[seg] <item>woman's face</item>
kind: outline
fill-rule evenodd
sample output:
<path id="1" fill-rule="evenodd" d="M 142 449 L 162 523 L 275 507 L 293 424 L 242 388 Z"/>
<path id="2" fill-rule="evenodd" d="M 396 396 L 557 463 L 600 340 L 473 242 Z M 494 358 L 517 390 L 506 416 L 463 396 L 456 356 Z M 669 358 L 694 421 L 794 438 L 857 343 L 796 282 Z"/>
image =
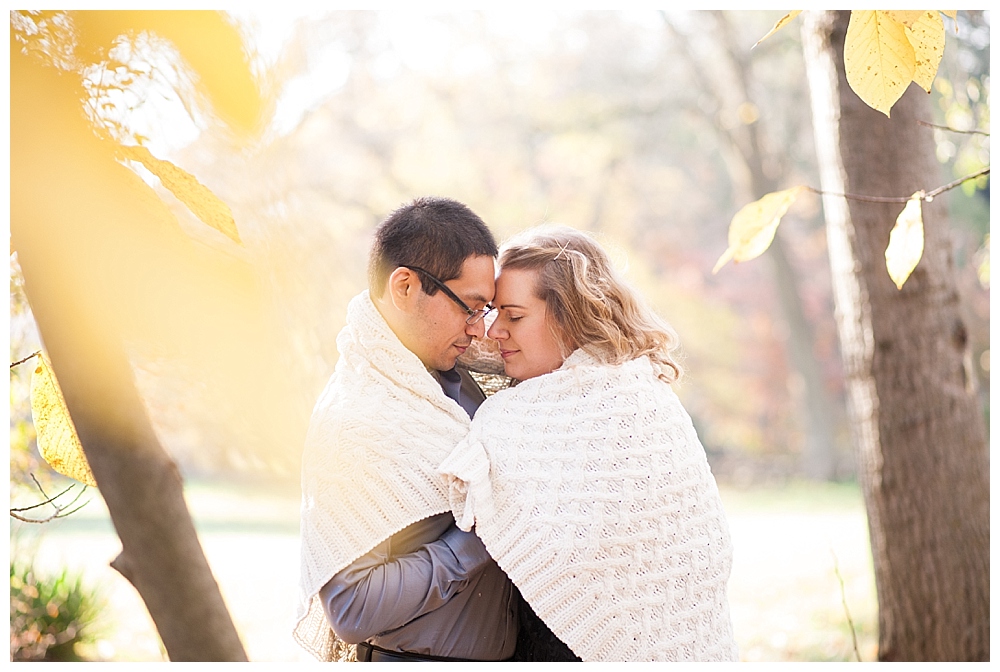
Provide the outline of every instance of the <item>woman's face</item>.
<path id="1" fill-rule="evenodd" d="M 497 317 L 488 331 L 488 336 L 498 341 L 507 375 L 518 380 L 524 380 L 548 373 L 560 367 L 564 360 L 560 343 L 550 326 L 546 303 L 535 295 L 537 271 L 522 269 L 503 269 L 496 280 L 496 293 L 493 303 L 498 309 Z"/>

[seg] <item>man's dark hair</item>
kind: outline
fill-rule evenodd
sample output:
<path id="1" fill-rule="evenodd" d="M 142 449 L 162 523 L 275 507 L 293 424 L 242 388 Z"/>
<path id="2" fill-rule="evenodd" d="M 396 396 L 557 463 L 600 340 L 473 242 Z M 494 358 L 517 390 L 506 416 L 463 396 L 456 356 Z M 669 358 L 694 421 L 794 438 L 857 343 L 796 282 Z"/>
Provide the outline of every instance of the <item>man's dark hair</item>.
<path id="1" fill-rule="evenodd" d="M 460 276 L 462 265 L 469 256 L 486 255 L 496 258 L 498 251 L 496 241 L 482 219 L 463 204 L 452 199 L 437 197 L 421 197 L 395 210 L 376 229 L 368 267 L 369 289 L 372 297 L 382 297 L 389 275 L 399 266 L 414 266 L 424 269 L 444 282 Z M 432 296 L 439 288 L 420 273 L 423 292 Z"/>

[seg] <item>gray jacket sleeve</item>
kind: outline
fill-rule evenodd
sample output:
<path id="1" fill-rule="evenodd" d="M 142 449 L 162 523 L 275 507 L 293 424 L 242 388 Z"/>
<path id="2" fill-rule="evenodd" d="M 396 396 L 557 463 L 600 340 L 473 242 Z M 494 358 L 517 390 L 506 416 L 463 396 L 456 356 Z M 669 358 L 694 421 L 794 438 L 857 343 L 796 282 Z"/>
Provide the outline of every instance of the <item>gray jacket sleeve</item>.
<path id="1" fill-rule="evenodd" d="M 453 596 L 465 588 L 470 579 L 478 575 L 491 560 L 481 540 L 472 532 L 463 532 L 452 524 L 437 540 L 420 546 L 413 552 L 393 556 L 392 551 L 392 537 L 336 574 L 320 591 L 319 595 L 331 626 L 338 636 L 350 645 L 399 627 L 442 606 Z"/>

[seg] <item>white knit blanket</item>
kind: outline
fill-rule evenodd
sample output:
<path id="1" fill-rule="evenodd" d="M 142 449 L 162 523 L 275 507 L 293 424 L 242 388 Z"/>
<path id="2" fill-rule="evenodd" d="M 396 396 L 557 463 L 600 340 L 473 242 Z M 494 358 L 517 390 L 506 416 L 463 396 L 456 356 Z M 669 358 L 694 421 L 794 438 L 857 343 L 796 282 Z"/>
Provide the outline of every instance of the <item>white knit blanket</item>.
<path id="1" fill-rule="evenodd" d="M 303 454 L 301 528 L 301 572 L 294 638 L 321 661 L 337 658 L 338 642 L 326 619 L 316 594 L 334 575 L 393 534 L 415 522 L 450 509 L 445 482 L 437 467 L 468 431 L 470 420 L 460 406 L 446 395 L 418 358 L 403 346 L 380 315 L 365 290 L 348 304 L 347 323 L 336 340 L 340 356 L 334 373 L 314 408 Z"/>
<path id="2" fill-rule="evenodd" d="M 717 487 L 691 420 L 669 385 L 657 379 L 646 356 L 618 366 L 604 366 L 579 349 L 557 370 L 491 396 L 478 410 L 470 433 L 440 466 L 449 479 L 452 508 L 461 528 L 474 527 L 492 556 L 518 587 L 539 618 L 584 661 L 737 661 L 726 591 L 732 556 L 730 537 Z"/>

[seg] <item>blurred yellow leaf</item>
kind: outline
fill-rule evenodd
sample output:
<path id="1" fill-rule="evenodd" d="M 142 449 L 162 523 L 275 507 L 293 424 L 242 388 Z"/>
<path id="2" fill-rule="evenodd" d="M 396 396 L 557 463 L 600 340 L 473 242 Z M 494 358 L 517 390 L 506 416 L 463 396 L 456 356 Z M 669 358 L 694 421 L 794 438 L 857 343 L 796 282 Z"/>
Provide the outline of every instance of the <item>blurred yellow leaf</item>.
<path id="1" fill-rule="evenodd" d="M 916 56 L 907 36 L 904 25 L 893 18 L 888 12 L 879 10 L 853 10 L 846 35 L 844 55 L 847 80 L 853 90 L 866 104 L 888 116 L 892 105 L 901 97 L 916 73 Z"/>
<path id="2" fill-rule="evenodd" d="M 733 218 L 730 224 L 728 238 L 729 247 L 720 258 L 713 269 L 713 274 L 717 273 L 725 264 L 732 260 L 737 263 L 755 258 L 764 252 L 770 246 L 781 218 L 800 193 L 808 187 L 798 186 L 789 189 L 768 194 L 758 200 L 743 207 Z"/>
<path id="3" fill-rule="evenodd" d="M 909 23 L 904 24 L 907 37 L 914 50 L 916 62 L 916 71 L 912 80 L 930 94 L 932 84 L 942 58 L 945 45 L 945 30 L 943 21 L 938 11 L 920 11 L 917 18 Z"/>
<path id="4" fill-rule="evenodd" d="M 232 213 L 228 205 L 216 196 L 212 191 L 202 184 L 192 175 L 168 161 L 156 158 L 143 146 L 121 146 L 122 154 L 127 158 L 141 163 L 161 180 L 163 186 L 188 207 L 201 221 L 226 235 L 237 243 L 242 244 Z"/>
<path id="5" fill-rule="evenodd" d="M 751 49 L 755 47 L 778 31 L 797 16 L 803 10 L 792 10 L 781 18 L 776 23 L 768 33 L 755 43 Z"/>
<path id="6" fill-rule="evenodd" d="M 921 207 L 921 201 L 924 195 L 924 191 L 918 191 L 912 195 L 899 215 L 893 228 L 890 233 L 889 243 L 885 253 L 887 271 L 899 290 L 902 287 L 920 260 L 924 246 L 924 236 Z"/>
<path id="7" fill-rule="evenodd" d="M 86 458 L 54 373 L 44 356 L 39 354 L 31 382 L 31 408 L 38 449 L 41 456 L 55 471 L 88 485 L 96 487 L 95 481 Z"/>
<path id="8" fill-rule="evenodd" d="M 260 90 L 250 68 L 239 31 L 223 12 L 192 10 L 134 10 L 96 11 L 70 11 L 77 38 L 76 53 L 89 62 L 98 63 L 105 59 L 119 36 L 151 32 L 171 42 L 198 77 L 196 84 L 209 98 L 216 112 L 232 128 L 244 131 L 253 131 L 260 122 L 263 106 Z"/>

